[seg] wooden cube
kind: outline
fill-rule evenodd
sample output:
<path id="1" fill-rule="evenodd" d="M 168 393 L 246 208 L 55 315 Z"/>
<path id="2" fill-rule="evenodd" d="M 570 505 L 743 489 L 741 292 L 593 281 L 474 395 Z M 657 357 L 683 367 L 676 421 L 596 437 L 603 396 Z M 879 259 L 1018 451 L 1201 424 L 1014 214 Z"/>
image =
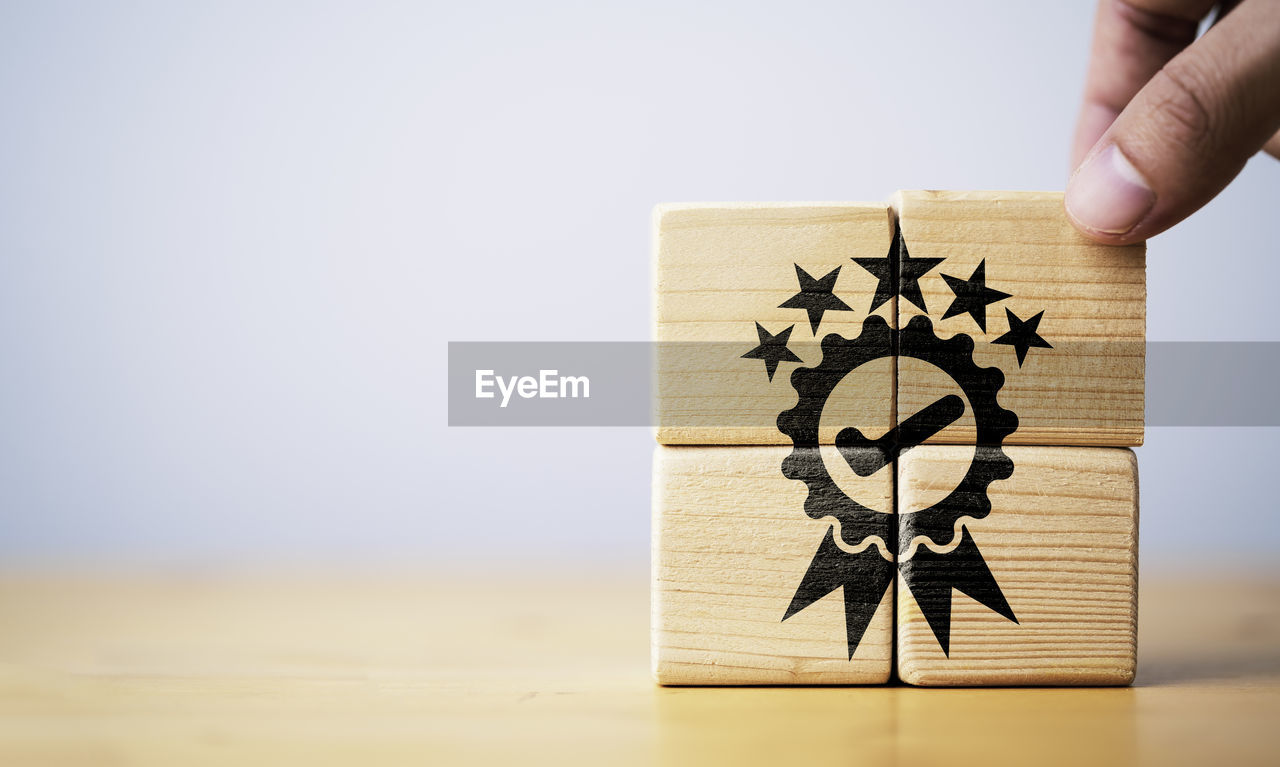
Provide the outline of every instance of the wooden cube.
<path id="1" fill-rule="evenodd" d="M 652 662 L 657 682 L 668 685 L 816 684 L 870 684 L 886 682 L 890 676 L 893 639 L 892 465 L 886 456 L 865 450 L 849 459 L 835 447 L 796 449 L 788 447 L 658 447 L 655 454 L 653 482 L 652 601 Z M 861 477 L 850 467 L 856 464 L 869 476 Z"/>
<path id="2" fill-rule="evenodd" d="M 1138 495 L 1135 456 L 1128 449 L 1015 446 L 1004 448 L 926 445 L 906 451 L 898 460 L 899 575 L 897 609 L 897 672 L 902 681 L 921 686 L 980 685 L 1126 685 L 1134 678 L 1136 646 L 1137 530 Z"/>
<path id="3" fill-rule="evenodd" d="M 1114 247 L 1097 244 L 1081 236 L 1064 216 L 1061 193 L 971 192 L 899 192 L 894 203 L 905 249 L 900 260 L 899 326 L 903 328 L 897 379 L 898 417 L 901 422 L 954 390 L 954 371 L 942 370 L 929 352 L 938 340 L 966 335 L 976 343 L 971 356 L 979 367 L 1002 370 L 999 404 L 1017 415 L 1017 429 L 1003 441 L 1007 444 L 1140 446 L 1144 423 L 1145 303 L 1145 246 Z M 969 415 L 926 439 L 929 443 L 970 444 L 980 440 L 971 408 Z"/>
<path id="4" fill-rule="evenodd" d="M 818 343 L 830 333 L 851 339 L 860 335 L 869 314 L 891 326 L 896 319 L 895 303 L 882 297 L 876 305 L 878 279 L 852 259 L 886 259 L 894 233 L 889 207 L 882 203 L 775 203 L 658 205 L 654 213 L 656 382 L 655 397 L 658 441 L 663 444 L 788 444 L 791 440 L 776 427 L 778 413 L 796 403 L 789 375 L 800 365 L 816 365 L 822 356 Z M 857 421 L 879 435 L 890 428 L 893 420 L 893 374 L 890 336 L 883 332 L 878 363 L 864 365 L 827 407 L 842 410 L 842 420 Z"/>

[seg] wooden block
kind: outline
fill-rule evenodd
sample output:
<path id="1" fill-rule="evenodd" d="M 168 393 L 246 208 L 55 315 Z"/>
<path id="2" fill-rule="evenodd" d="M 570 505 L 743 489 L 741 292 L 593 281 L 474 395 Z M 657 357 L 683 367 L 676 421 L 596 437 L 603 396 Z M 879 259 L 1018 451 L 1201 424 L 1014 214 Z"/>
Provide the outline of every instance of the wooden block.
<path id="1" fill-rule="evenodd" d="M 923 686 L 982 685 L 1126 685 L 1133 680 L 1136 659 L 1137 483 L 1135 455 L 1127 449 L 1047 447 L 922 446 L 903 452 L 898 462 L 899 574 L 897 612 L 897 670 L 902 681 Z"/>
<path id="2" fill-rule="evenodd" d="M 657 682 L 668 685 L 808 684 L 867 684 L 887 682 L 891 670 L 894 566 L 885 542 L 892 537 L 892 466 L 883 453 L 863 448 L 852 460 L 866 469 L 882 468 L 860 478 L 838 448 L 740 447 L 658 447 L 655 454 L 652 560 L 652 661 Z"/>
<path id="3" fill-rule="evenodd" d="M 999 405 L 1017 414 L 1018 429 L 1004 440 L 1006 444 L 1138 446 L 1143 441 L 1145 334 L 1145 246 L 1109 247 L 1085 239 L 1064 216 L 1061 193 L 969 192 L 899 192 L 894 203 L 909 259 L 902 262 L 898 321 L 903 329 L 897 388 L 899 418 L 903 420 L 955 390 L 954 374 L 926 358 L 933 338 L 970 337 L 977 343 L 972 355 L 978 365 L 1003 370 L 1003 386 L 997 384 Z M 925 440 L 932 443 L 973 444 L 978 438 L 972 403 L 965 416 Z M 918 277 L 918 293 L 911 292 Z"/>
<path id="4" fill-rule="evenodd" d="M 897 317 L 891 296 L 872 307 L 879 283 L 873 272 L 850 259 L 888 259 L 893 225 L 887 205 L 871 203 L 663 204 L 655 209 L 655 338 L 658 343 L 655 401 L 660 444 L 788 444 L 791 440 L 776 427 L 777 414 L 797 403 L 790 375 L 799 365 L 817 365 L 823 355 L 817 342 L 831 333 L 849 339 L 860 336 L 865 318 L 872 314 L 891 326 Z M 876 435 L 888 430 L 892 422 L 893 368 L 891 341 L 885 333 L 881 359 L 858 370 L 826 404 L 836 419 L 864 424 Z"/>

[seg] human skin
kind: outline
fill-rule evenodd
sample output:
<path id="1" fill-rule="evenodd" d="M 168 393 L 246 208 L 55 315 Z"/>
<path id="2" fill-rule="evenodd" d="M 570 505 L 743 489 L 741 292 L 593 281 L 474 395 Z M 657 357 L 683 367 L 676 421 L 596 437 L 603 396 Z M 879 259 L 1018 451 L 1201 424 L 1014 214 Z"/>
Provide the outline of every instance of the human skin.
<path id="1" fill-rule="evenodd" d="M 1119 245 L 1143 241 L 1177 224 L 1214 198 L 1260 150 L 1280 159 L 1280 0 L 1248 0 L 1226 4 L 1209 30 L 1196 40 L 1197 25 L 1216 7 L 1212 0 L 1099 0 L 1083 103 L 1072 148 L 1072 172 L 1065 195 L 1065 212 L 1076 227 L 1096 241 Z"/>

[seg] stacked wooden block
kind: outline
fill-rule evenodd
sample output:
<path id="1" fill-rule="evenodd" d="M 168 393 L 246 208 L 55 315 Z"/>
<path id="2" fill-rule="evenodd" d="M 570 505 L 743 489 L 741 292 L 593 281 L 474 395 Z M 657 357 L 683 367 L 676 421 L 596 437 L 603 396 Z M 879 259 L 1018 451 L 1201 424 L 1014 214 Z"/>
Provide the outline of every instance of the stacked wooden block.
<path id="1" fill-rule="evenodd" d="M 655 216 L 658 446 L 654 466 L 652 646 L 655 675 L 662 684 L 880 684 L 897 678 L 917 685 L 1128 684 L 1134 674 L 1137 570 L 1137 478 L 1132 446 L 1142 442 L 1145 329 L 1145 256 L 1142 246 L 1106 247 L 1084 239 L 1066 221 L 1058 193 L 904 192 L 890 203 L 660 205 Z"/>

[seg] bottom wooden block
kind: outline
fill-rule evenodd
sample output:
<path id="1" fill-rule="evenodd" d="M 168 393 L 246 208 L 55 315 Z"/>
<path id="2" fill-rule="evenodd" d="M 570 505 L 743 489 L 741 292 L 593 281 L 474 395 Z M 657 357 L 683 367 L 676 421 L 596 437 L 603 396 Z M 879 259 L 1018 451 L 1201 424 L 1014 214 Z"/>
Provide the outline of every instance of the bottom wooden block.
<path id="1" fill-rule="evenodd" d="M 899 571 L 897 613 L 897 673 L 903 681 L 916 685 L 1127 685 L 1133 680 L 1136 658 L 1137 523 L 1138 496 L 1135 456 L 1127 449 L 1044 447 L 980 448 L 956 446 L 923 446 L 906 451 L 898 461 Z M 983 510 L 982 483 L 991 512 Z"/>
<path id="2" fill-rule="evenodd" d="M 657 682 L 672 685 L 815 684 L 870 684 L 887 682 L 892 666 L 893 563 L 886 541 L 892 538 L 892 465 L 872 449 L 815 448 L 793 452 L 791 447 L 659 447 L 654 459 L 652 573 L 652 659 Z"/>

